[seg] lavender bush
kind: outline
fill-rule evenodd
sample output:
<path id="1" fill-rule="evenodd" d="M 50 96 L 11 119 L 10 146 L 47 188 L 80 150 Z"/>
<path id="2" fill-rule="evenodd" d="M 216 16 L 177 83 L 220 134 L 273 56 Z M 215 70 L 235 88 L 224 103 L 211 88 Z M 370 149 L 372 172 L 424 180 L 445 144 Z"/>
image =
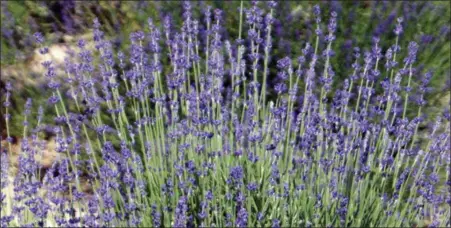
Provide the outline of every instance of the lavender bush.
<path id="1" fill-rule="evenodd" d="M 50 92 L 40 89 L 45 86 L 41 63 L 42 56 L 37 53 L 33 35 L 36 31 L 42 32 L 48 45 L 50 56 L 54 56 L 54 50 L 72 48 L 78 39 L 83 38 L 90 42 L 93 17 L 97 17 L 102 25 L 102 30 L 111 42 L 114 50 L 123 50 L 126 54 L 130 44 L 129 33 L 139 30 L 148 31 L 147 18 L 152 17 L 157 27 L 162 25 L 166 16 L 170 16 L 173 24 L 177 26 L 183 22 L 183 11 L 182 2 L 173 1 L 165 2 L 133 1 L 125 2 L 121 1 L 101 2 L 82 2 L 70 0 L 58 1 L 27 1 L 23 2 L 5 1 L 1 2 L 1 35 L 0 64 L 2 68 L 2 80 L 0 80 L 0 90 L 4 90 L 6 81 L 11 81 L 16 91 L 11 97 L 10 115 L 18 116 L 10 123 L 11 135 L 16 138 L 22 134 L 22 120 L 23 105 L 28 97 L 33 97 L 33 103 L 43 103 Z M 328 11 L 324 12 L 327 16 L 330 10 L 336 11 L 339 15 L 333 48 L 335 52 L 334 58 L 345 60 L 331 62 L 336 75 L 331 90 L 337 89 L 348 75 L 353 61 L 353 54 L 349 51 L 340 51 L 360 47 L 371 47 L 371 35 L 380 37 L 379 46 L 384 50 L 391 46 L 395 38 L 395 34 L 390 32 L 396 23 L 396 17 L 403 17 L 403 32 L 400 36 L 400 46 L 407 47 L 409 41 L 415 41 L 420 45 L 416 58 L 419 63 L 415 70 L 422 72 L 426 69 L 434 69 L 434 76 L 428 85 L 435 89 L 430 91 L 424 96 L 428 101 L 423 110 L 428 122 L 433 120 L 436 113 L 440 112 L 449 90 L 450 67 L 449 56 L 450 49 L 449 38 L 449 4 L 442 2 L 392 2 L 326 1 L 319 4 Z M 274 20 L 272 24 L 272 40 L 271 57 L 268 62 L 269 74 L 277 74 L 275 65 L 277 60 L 286 56 L 300 56 L 305 42 L 315 43 L 315 19 L 310 15 L 313 5 L 306 2 L 285 1 L 277 4 L 273 11 Z M 201 1 L 192 3 L 192 16 L 203 22 L 202 11 L 210 4 L 215 8 L 223 9 L 223 25 L 237 25 L 240 1 L 224 2 L 205 2 Z M 221 26 L 221 37 L 226 40 L 238 37 L 240 26 Z M 43 120 L 47 123 L 52 120 L 54 109 L 44 106 L 45 114 Z M 59 66 L 64 58 L 54 58 L 53 62 L 58 74 L 65 67 Z M 408 108 L 407 117 L 414 118 L 417 110 Z M 325 44 L 324 39 L 320 37 L 319 48 L 323 49 Z M 243 1 L 243 6 L 248 9 L 253 2 Z M 399 52 L 397 58 L 404 59 L 407 52 Z M 161 64 L 168 68 L 167 58 L 163 58 Z M 205 24 L 200 22 L 200 31 L 205 30 Z M 5 114 L 4 109 L 0 109 L 1 117 Z M 30 119 L 30 124 L 36 124 L 35 119 Z M 0 118 L 0 124 L 4 126 L 3 118 Z M 33 107 L 32 112 L 38 109 Z M 37 73 L 36 68 L 41 68 Z"/>
<path id="2" fill-rule="evenodd" d="M 315 42 L 304 44 L 301 56 L 287 56 L 277 60 L 275 68 L 270 70 L 275 2 L 262 3 L 254 2 L 251 8 L 240 7 L 237 40 L 223 38 L 224 20 L 221 10 L 208 8 L 200 21 L 192 15 L 190 2 L 183 5 L 183 24 L 178 28 L 167 16 L 159 28 L 149 17 L 148 32 L 138 31 L 130 34 L 130 50 L 116 50 L 111 41 L 107 39 L 98 20 L 94 20 L 94 44 L 79 39 L 77 52 L 65 61 L 65 77 L 61 81 L 51 60 L 44 62 L 50 95 L 47 105 L 55 110 L 54 125 L 42 123 L 43 109 L 37 114 L 37 126 L 30 126 L 32 99 L 25 102 L 24 127 L 18 171 L 12 184 L 7 176 L 11 155 L 11 143 L 2 149 L 2 188 L 1 226 L 124 226 L 164 227 L 231 226 L 241 227 L 334 226 L 450 226 L 451 181 L 449 168 L 450 160 L 450 113 L 448 109 L 437 115 L 426 136 L 419 134 L 419 126 L 424 124 L 425 95 L 434 71 L 418 71 L 417 53 L 420 47 L 413 41 L 406 47 L 400 46 L 400 36 L 403 32 L 403 19 L 398 17 L 391 46 L 383 50 L 378 37 L 374 36 L 372 46 L 339 50 L 352 53 L 352 63 L 347 79 L 336 82 L 333 66 L 344 61 L 335 57 L 334 44 L 339 14 L 334 11 L 322 14 L 319 5 L 313 8 Z M 42 154 L 40 132 L 50 130 L 56 135 L 56 151 L 63 157 L 46 170 L 42 170 L 36 158 Z M 8 113 L 12 88 L 8 83 L 5 106 L 7 141 L 11 142 L 9 124 L 14 117 Z M 37 32 L 34 36 L 44 57 L 48 51 L 43 35 Z M 14 195 L 6 195 L 7 184 L 13 185 Z M 413 117 L 408 116 L 407 107 L 416 111 Z M 398 58 L 403 52 L 407 53 L 405 59 Z"/>

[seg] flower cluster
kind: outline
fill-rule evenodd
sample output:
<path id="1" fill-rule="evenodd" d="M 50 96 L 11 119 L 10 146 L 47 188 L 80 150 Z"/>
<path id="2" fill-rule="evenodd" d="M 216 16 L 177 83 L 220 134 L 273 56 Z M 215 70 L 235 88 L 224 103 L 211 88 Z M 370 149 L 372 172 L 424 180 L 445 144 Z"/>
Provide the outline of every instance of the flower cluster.
<path id="1" fill-rule="evenodd" d="M 57 78 L 51 61 L 43 61 L 51 93 L 47 105 L 55 110 L 54 124 L 50 129 L 55 136 L 56 150 L 62 157 L 45 171 L 35 159 L 43 154 L 38 133 L 46 128 L 41 122 L 42 110 L 36 127 L 25 122 L 18 172 L 12 184 L 6 181 L 11 152 L 9 147 L 2 155 L 1 226 L 151 226 L 158 227 L 233 226 L 237 227 L 268 226 L 415 226 L 429 220 L 436 226 L 450 226 L 451 183 L 450 178 L 450 117 L 449 109 L 438 115 L 429 129 L 421 130 L 426 121 L 423 111 L 432 71 L 420 72 L 417 57 L 421 45 L 413 41 L 408 43 L 406 59 L 399 59 L 402 48 L 403 19 L 399 17 L 391 35 L 397 38 L 388 48 L 380 45 L 380 34 L 374 37 L 372 46 L 350 49 L 353 59 L 348 79 L 336 83 L 334 66 L 342 60 L 335 57 L 334 47 L 340 15 L 335 11 L 313 6 L 315 38 L 303 45 L 302 55 L 270 60 L 276 2 L 261 3 L 253 1 L 249 8 L 239 7 L 239 38 L 234 41 L 223 35 L 224 15 L 221 10 L 206 8 L 200 20 L 195 18 L 189 1 L 183 4 L 183 24 L 179 27 L 173 25 L 170 17 L 166 16 L 160 28 L 149 18 L 147 30 L 130 33 L 130 50 L 117 50 L 102 30 L 99 20 L 93 22 L 93 50 L 89 49 L 85 40 L 78 41 L 76 56 L 65 60 L 66 79 Z M 45 38 L 38 32 L 34 37 L 45 56 Z M 32 99 L 25 103 L 25 118 L 31 118 Z M 14 196 L 2 193 L 9 183 L 13 186 Z M 4 106 L 8 114 L 10 90 Z M 6 124 L 12 118 L 6 114 Z"/>

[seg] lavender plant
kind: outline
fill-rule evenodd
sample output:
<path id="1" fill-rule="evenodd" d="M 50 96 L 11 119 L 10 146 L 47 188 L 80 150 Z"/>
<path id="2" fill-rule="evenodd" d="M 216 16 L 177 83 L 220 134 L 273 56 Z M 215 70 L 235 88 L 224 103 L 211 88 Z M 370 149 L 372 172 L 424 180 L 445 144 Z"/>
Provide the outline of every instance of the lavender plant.
<path id="1" fill-rule="evenodd" d="M 55 135 L 56 151 L 63 157 L 46 170 L 42 170 L 36 158 L 42 154 L 39 133 L 49 128 L 42 120 L 43 112 L 38 112 L 37 126 L 29 126 L 27 119 L 31 117 L 32 99 L 26 100 L 24 117 L 24 138 L 19 159 L 19 168 L 12 184 L 14 195 L 6 194 L 12 146 L 2 148 L 2 165 L 1 226 L 133 226 L 156 227 L 234 226 L 238 227 L 267 226 L 279 227 L 296 226 L 416 226 L 431 221 L 430 226 L 450 226 L 451 181 L 449 168 L 450 130 L 450 109 L 438 115 L 426 137 L 419 135 L 419 127 L 426 120 L 422 110 L 433 71 L 419 72 L 416 58 L 420 45 L 411 41 L 406 48 L 399 45 L 403 19 L 398 17 L 394 30 L 395 40 L 385 51 L 381 48 L 379 37 L 374 37 L 372 46 L 343 50 L 352 52 L 353 62 L 348 78 L 339 83 L 334 81 L 335 75 L 333 66 L 343 60 L 335 58 L 334 44 L 339 16 L 334 10 L 324 15 L 318 5 L 313 8 L 315 43 L 305 43 L 300 56 L 287 56 L 277 60 L 274 69 L 270 69 L 275 2 L 262 3 L 254 2 L 250 8 L 239 7 L 238 39 L 230 40 L 223 37 L 224 20 L 221 9 L 206 8 L 201 20 L 193 17 L 190 3 L 183 3 L 183 24 L 179 27 L 173 24 L 169 16 L 164 19 L 162 27 L 157 27 L 152 19 L 148 18 L 148 32 L 137 31 L 130 34 L 130 50 L 115 50 L 111 41 L 107 39 L 98 20 L 93 20 L 94 53 L 85 40 L 78 40 L 76 55 L 66 59 L 65 78 L 61 81 L 51 60 L 44 61 L 50 95 L 47 105 L 55 110 L 54 125 L 49 125 Z M 7 140 L 11 141 L 8 124 L 15 117 L 8 114 L 9 98 L 13 88 L 8 83 L 5 104 Z M 43 55 L 47 52 L 43 35 L 37 32 L 34 37 Z M 417 115 L 411 119 L 406 113 L 407 107 L 417 110 Z M 405 48 L 407 52 L 406 58 L 398 59 Z M 334 82 L 340 84 L 338 89 L 333 89 Z"/>

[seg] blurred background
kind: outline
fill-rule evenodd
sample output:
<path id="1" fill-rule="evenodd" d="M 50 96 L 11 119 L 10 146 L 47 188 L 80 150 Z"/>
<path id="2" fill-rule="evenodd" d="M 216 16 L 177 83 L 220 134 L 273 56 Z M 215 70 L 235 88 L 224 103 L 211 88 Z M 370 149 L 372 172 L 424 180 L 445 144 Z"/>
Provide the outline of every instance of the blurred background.
<path id="1" fill-rule="evenodd" d="M 1 1 L 1 77 L 2 103 L 5 99 L 4 94 L 5 81 L 10 81 L 14 88 L 10 113 L 12 114 L 11 135 L 17 136 L 22 134 L 22 119 L 23 106 L 27 97 L 32 97 L 34 114 L 39 104 L 43 105 L 46 115 L 53 111 L 46 106 L 48 95 L 45 89 L 45 81 L 40 63 L 43 59 L 38 53 L 33 36 L 34 32 L 41 32 L 46 39 L 45 44 L 50 50 L 50 54 L 56 63 L 64 66 L 64 57 L 76 49 L 76 43 L 79 39 L 92 40 L 92 20 L 97 17 L 101 23 L 107 39 L 112 40 L 116 51 L 120 49 L 126 54 L 130 43 L 129 33 L 139 30 L 148 31 L 147 18 L 151 17 L 156 25 L 160 25 L 166 16 L 170 16 L 174 28 L 180 28 L 182 21 L 183 3 L 175 1 L 75 1 L 66 0 L 62 1 Z M 333 43 L 334 55 L 332 62 L 336 75 L 334 87 L 340 84 L 340 78 L 347 78 L 352 72 L 351 65 L 354 60 L 352 51 L 354 47 L 360 47 L 362 51 L 371 49 L 373 36 L 380 36 L 383 55 L 387 48 L 394 44 L 394 29 L 397 17 L 403 17 L 403 31 L 399 43 L 402 49 L 398 61 L 402 61 L 407 52 L 407 46 L 410 41 L 417 41 L 419 48 L 413 87 L 418 83 L 426 70 L 433 70 L 434 74 L 430 85 L 431 89 L 427 96 L 426 115 L 431 119 L 445 107 L 450 105 L 450 2 L 390 1 L 328 1 L 319 3 L 322 9 L 323 27 L 325 31 L 331 10 L 338 12 L 337 40 Z M 306 42 L 314 43 L 315 35 L 314 31 L 315 23 L 312 13 L 313 3 L 301 1 L 278 2 L 276 8 L 270 66 L 272 74 L 276 74 L 275 62 L 288 55 L 294 60 L 299 55 Z M 203 24 L 205 19 L 203 13 L 208 5 L 223 10 L 222 38 L 235 41 L 238 36 L 239 12 L 240 1 L 203 1 L 192 3 L 193 16 Z M 251 1 L 244 1 L 244 8 L 250 7 Z M 266 3 L 262 2 L 259 6 L 266 10 Z M 1 130 L 4 131 L 4 121 L 2 117 Z M 319 48 L 325 48 L 323 42 Z M 3 117 L 4 108 L 0 110 Z M 245 25 L 243 32 L 247 34 Z M 60 73 L 64 74 L 63 66 Z"/>

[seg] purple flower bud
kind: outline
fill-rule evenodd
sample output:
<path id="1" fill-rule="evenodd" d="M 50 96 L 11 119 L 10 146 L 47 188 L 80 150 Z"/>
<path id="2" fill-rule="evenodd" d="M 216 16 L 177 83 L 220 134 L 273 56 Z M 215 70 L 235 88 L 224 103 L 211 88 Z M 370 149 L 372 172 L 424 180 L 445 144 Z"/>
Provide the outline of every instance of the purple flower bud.
<path id="1" fill-rule="evenodd" d="M 93 26 L 95 29 L 99 29 L 101 25 L 100 24 L 99 20 L 97 17 L 93 19 Z"/>
<path id="2" fill-rule="evenodd" d="M 233 179 L 237 181 L 241 180 L 244 176 L 243 170 L 241 166 L 235 166 L 237 167 L 232 167 L 230 171 L 230 175 Z"/>
<path id="3" fill-rule="evenodd" d="M 35 39 L 35 40 L 38 44 L 42 44 L 44 42 L 44 38 L 41 32 L 37 32 L 33 35 Z"/>
<path id="4" fill-rule="evenodd" d="M 279 220 L 276 218 L 275 217 L 272 221 L 272 226 L 270 227 L 275 228 L 280 228 L 280 220 Z"/>
<path id="5" fill-rule="evenodd" d="M 250 191 L 255 191 L 259 188 L 258 187 L 257 183 L 253 182 L 251 183 L 250 183 L 247 185 L 247 189 Z"/>
<path id="6" fill-rule="evenodd" d="M 286 69 L 291 66 L 291 59 L 288 57 L 284 57 L 284 58 L 277 61 L 277 67 L 280 69 Z"/>
<path id="7" fill-rule="evenodd" d="M 238 212 L 237 214 L 236 225 L 238 227 L 247 227 L 248 218 L 248 214 L 246 209 L 243 207 L 241 207 Z"/>
<path id="8" fill-rule="evenodd" d="M 11 105 L 10 98 L 11 94 L 8 90 L 6 93 L 6 98 L 4 102 L 3 101 L 3 106 L 5 107 L 9 107 Z"/>
<path id="9" fill-rule="evenodd" d="M 80 49 L 84 49 L 84 48 L 86 45 L 86 41 L 82 39 L 80 39 L 79 41 L 78 39 L 77 45 Z"/>
<path id="10" fill-rule="evenodd" d="M 398 22 L 394 30 L 394 32 L 398 37 L 403 31 L 403 29 L 401 23 L 403 22 L 403 18 L 401 17 L 397 19 L 397 23 Z"/>
<path id="11" fill-rule="evenodd" d="M 319 5 L 315 5 L 313 8 L 314 15 L 316 16 L 320 16 L 320 12 L 321 14 L 320 10 L 320 6 Z"/>
<path id="12" fill-rule="evenodd" d="M 174 227 L 186 227 L 186 225 L 188 221 L 187 214 L 186 214 L 188 211 L 188 201 L 186 196 L 182 196 L 179 200 L 175 211 L 175 216 Z"/>
<path id="13" fill-rule="evenodd" d="M 287 91 L 287 87 L 285 83 L 278 83 L 274 88 L 277 93 L 280 94 L 281 94 Z"/>
<path id="14" fill-rule="evenodd" d="M 145 37 L 144 32 L 140 31 L 136 31 L 138 32 L 131 33 L 130 36 L 130 40 L 134 41 L 135 42 L 141 41 L 144 40 Z"/>
<path id="15" fill-rule="evenodd" d="M 48 100 L 48 102 L 51 106 L 52 105 L 56 104 L 59 100 L 59 97 L 55 95 L 51 96 Z"/>
<path id="16" fill-rule="evenodd" d="M 406 64 L 410 64 L 414 63 L 416 59 L 416 55 L 418 50 L 418 44 L 415 42 L 410 42 L 408 48 L 408 55 L 404 60 L 404 61 Z"/>
<path id="17" fill-rule="evenodd" d="M 10 90 L 11 92 L 13 88 L 10 82 L 7 82 L 5 86 L 6 91 L 10 92 Z"/>
<path id="18" fill-rule="evenodd" d="M 25 105 L 25 115 L 29 115 L 31 111 L 32 101 L 32 99 L 31 98 L 27 98 Z"/>
<path id="19" fill-rule="evenodd" d="M 268 4 L 268 7 L 273 9 L 274 8 L 277 6 L 277 2 L 275 1 L 270 1 L 266 4 Z"/>

